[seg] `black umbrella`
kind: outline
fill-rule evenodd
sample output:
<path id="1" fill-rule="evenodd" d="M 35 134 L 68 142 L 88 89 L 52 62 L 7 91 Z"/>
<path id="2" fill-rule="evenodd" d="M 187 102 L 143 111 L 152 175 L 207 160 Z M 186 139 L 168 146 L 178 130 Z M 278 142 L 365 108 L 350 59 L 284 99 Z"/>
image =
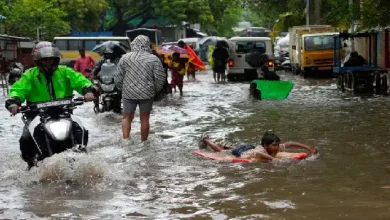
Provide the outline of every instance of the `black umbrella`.
<path id="1" fill-rule="evenodd" d="M 95 52 L 102 56 L 106 53 L 113 53 L 116 55 L 121 55 L 126 54 L 126 51 L 130 49 L 128 47 L 118 41 L 107 41 L 95 46 L 93 50 Z"/>
<path id="2" fill-rule="evenodd" d="M 224 43 L 224 47 L 229 47 L 227 41 L 227 39 L 222 37 L 214 36 L 208 36 L 210 37 L 205 37 L 200 40 L 199 43 L 202 46 L 216 46 L 217 42 L 219 41 L 223 41 Z"/>

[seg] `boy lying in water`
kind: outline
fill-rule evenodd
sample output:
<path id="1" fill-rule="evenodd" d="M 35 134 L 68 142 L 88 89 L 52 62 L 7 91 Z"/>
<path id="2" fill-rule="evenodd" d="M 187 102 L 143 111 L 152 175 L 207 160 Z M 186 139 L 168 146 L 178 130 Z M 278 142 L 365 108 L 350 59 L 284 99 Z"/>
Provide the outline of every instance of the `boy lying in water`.
<path id="1" fill-rule="evenodd" d="M 280 144 L 280 139 L 277 135 L 273 134 L 265 133 L 261 140 L 261 145 L 255 146 L 247 144 L 243 144 L 235 146 L 235 147 L 213 143 L 208 136 L 202 137 L 201 142 L 199 148 L 205 148 L 209 147 L 216 152 L 220 152 L 226 150 L 232 150 L 231 154 L 238 158 L 247 159 L 255 161 L 257 160 L 264 161 L 272 160 L 276 159 L 276 155 L 280 152 L 293 148 L 304 149 L 308 151 L 310 155 L 317 153 L 317 149 L 314 147 L 295 142 L 287 142 L 283 144 Z"/>

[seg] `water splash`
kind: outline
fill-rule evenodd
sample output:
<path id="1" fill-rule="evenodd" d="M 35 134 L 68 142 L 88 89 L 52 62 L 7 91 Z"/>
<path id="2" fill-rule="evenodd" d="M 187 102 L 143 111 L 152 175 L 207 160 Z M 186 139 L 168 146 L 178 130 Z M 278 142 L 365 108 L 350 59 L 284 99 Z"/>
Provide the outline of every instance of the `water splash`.
<path id="1" fill-rule="evenodd" d="M 82 186 L 90 186 L 94 185 L 103 181 L 105 176 L 107 172 L 108 166 L 105 161 L 98 157 L 94 155 L 88 154 L 83 154 L 71 152 L 65 152 L 60 154 L 56 154 L 51 157 L 46 159 L 36 167 L 32 168 L 29 173 L 32 178 L 39 182 L 58 183 L 71 183 L 76 184 Z"/>

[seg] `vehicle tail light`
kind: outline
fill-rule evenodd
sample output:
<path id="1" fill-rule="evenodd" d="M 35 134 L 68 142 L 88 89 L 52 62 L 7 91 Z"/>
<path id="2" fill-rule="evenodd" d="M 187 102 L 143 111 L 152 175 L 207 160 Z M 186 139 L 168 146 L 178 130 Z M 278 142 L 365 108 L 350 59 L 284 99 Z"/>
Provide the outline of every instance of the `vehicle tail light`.
<path id="1" fill-rule="evenodd" d="M 234 60 L 230 59 L 228 62 L 228 66 L 231 67 L 235 66 L 234 65 Z"/>
<path id="2" fill-rule="evenodd" d="M 274 61 L 273 60 L 269 60 L 267 64 L 269 68 L 270 67 L 273 67 L 274 65 Z"/>

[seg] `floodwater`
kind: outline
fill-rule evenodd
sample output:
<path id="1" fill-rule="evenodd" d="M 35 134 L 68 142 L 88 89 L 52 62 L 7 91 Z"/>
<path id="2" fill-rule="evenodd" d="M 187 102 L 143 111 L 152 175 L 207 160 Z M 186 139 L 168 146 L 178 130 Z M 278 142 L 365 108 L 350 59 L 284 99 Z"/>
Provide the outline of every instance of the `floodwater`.
<path id="1" fill-rule="evenodd" d="M 90 155 L 76 155 L 68 153 L 56 155 L 43 162 L 39 167 L 27 172 L 25 163 L 20 159 L 18 141 L 22 126 L 20 117 L 10 117 L 4 108 L 0 108 L 0 140 L 2 152 L 0 156 L 0 219 L 183 219 L 273 219 L 277 220 L 328 219 L 390 219 L 390 181 L 390 150 L 389 137 L 390 105 L 389 98 L 385 96 L 343 94 L 337 91 L 335 79 L 305 79 L 287 74 L 282 75 L 282 79 L 293 80 L 296 86 L 286 101 L 255 101 L 248 99 L 248 83 L 213 84 L 211 73 L 198 75 L 198 81 L 185 83 L 183 99 L 177 94 L 155 105 L 151 122 L 152 131 L 149 143 L 140 143 L 139 120 L 133 122 L 132 141 L 128 142 L 121 141 L 120 123 L 121 117 L 111 113 L 95 115 L 89 102 L 74 112 L 90 131 Z M 206 132 L 211 138 L 224 143 L 256 142 L 265 131 L 274 131 L 285 141 L 293 140 L 316 146 L 320 153 L 319 157 L 300 162 L 288 163 L 238 164 L 212 161 L 193 155 L 193 151 L 197 149 L 200 135 Z M 66 160 L 70 157 L 77 158 L 72 166 Z"/>

